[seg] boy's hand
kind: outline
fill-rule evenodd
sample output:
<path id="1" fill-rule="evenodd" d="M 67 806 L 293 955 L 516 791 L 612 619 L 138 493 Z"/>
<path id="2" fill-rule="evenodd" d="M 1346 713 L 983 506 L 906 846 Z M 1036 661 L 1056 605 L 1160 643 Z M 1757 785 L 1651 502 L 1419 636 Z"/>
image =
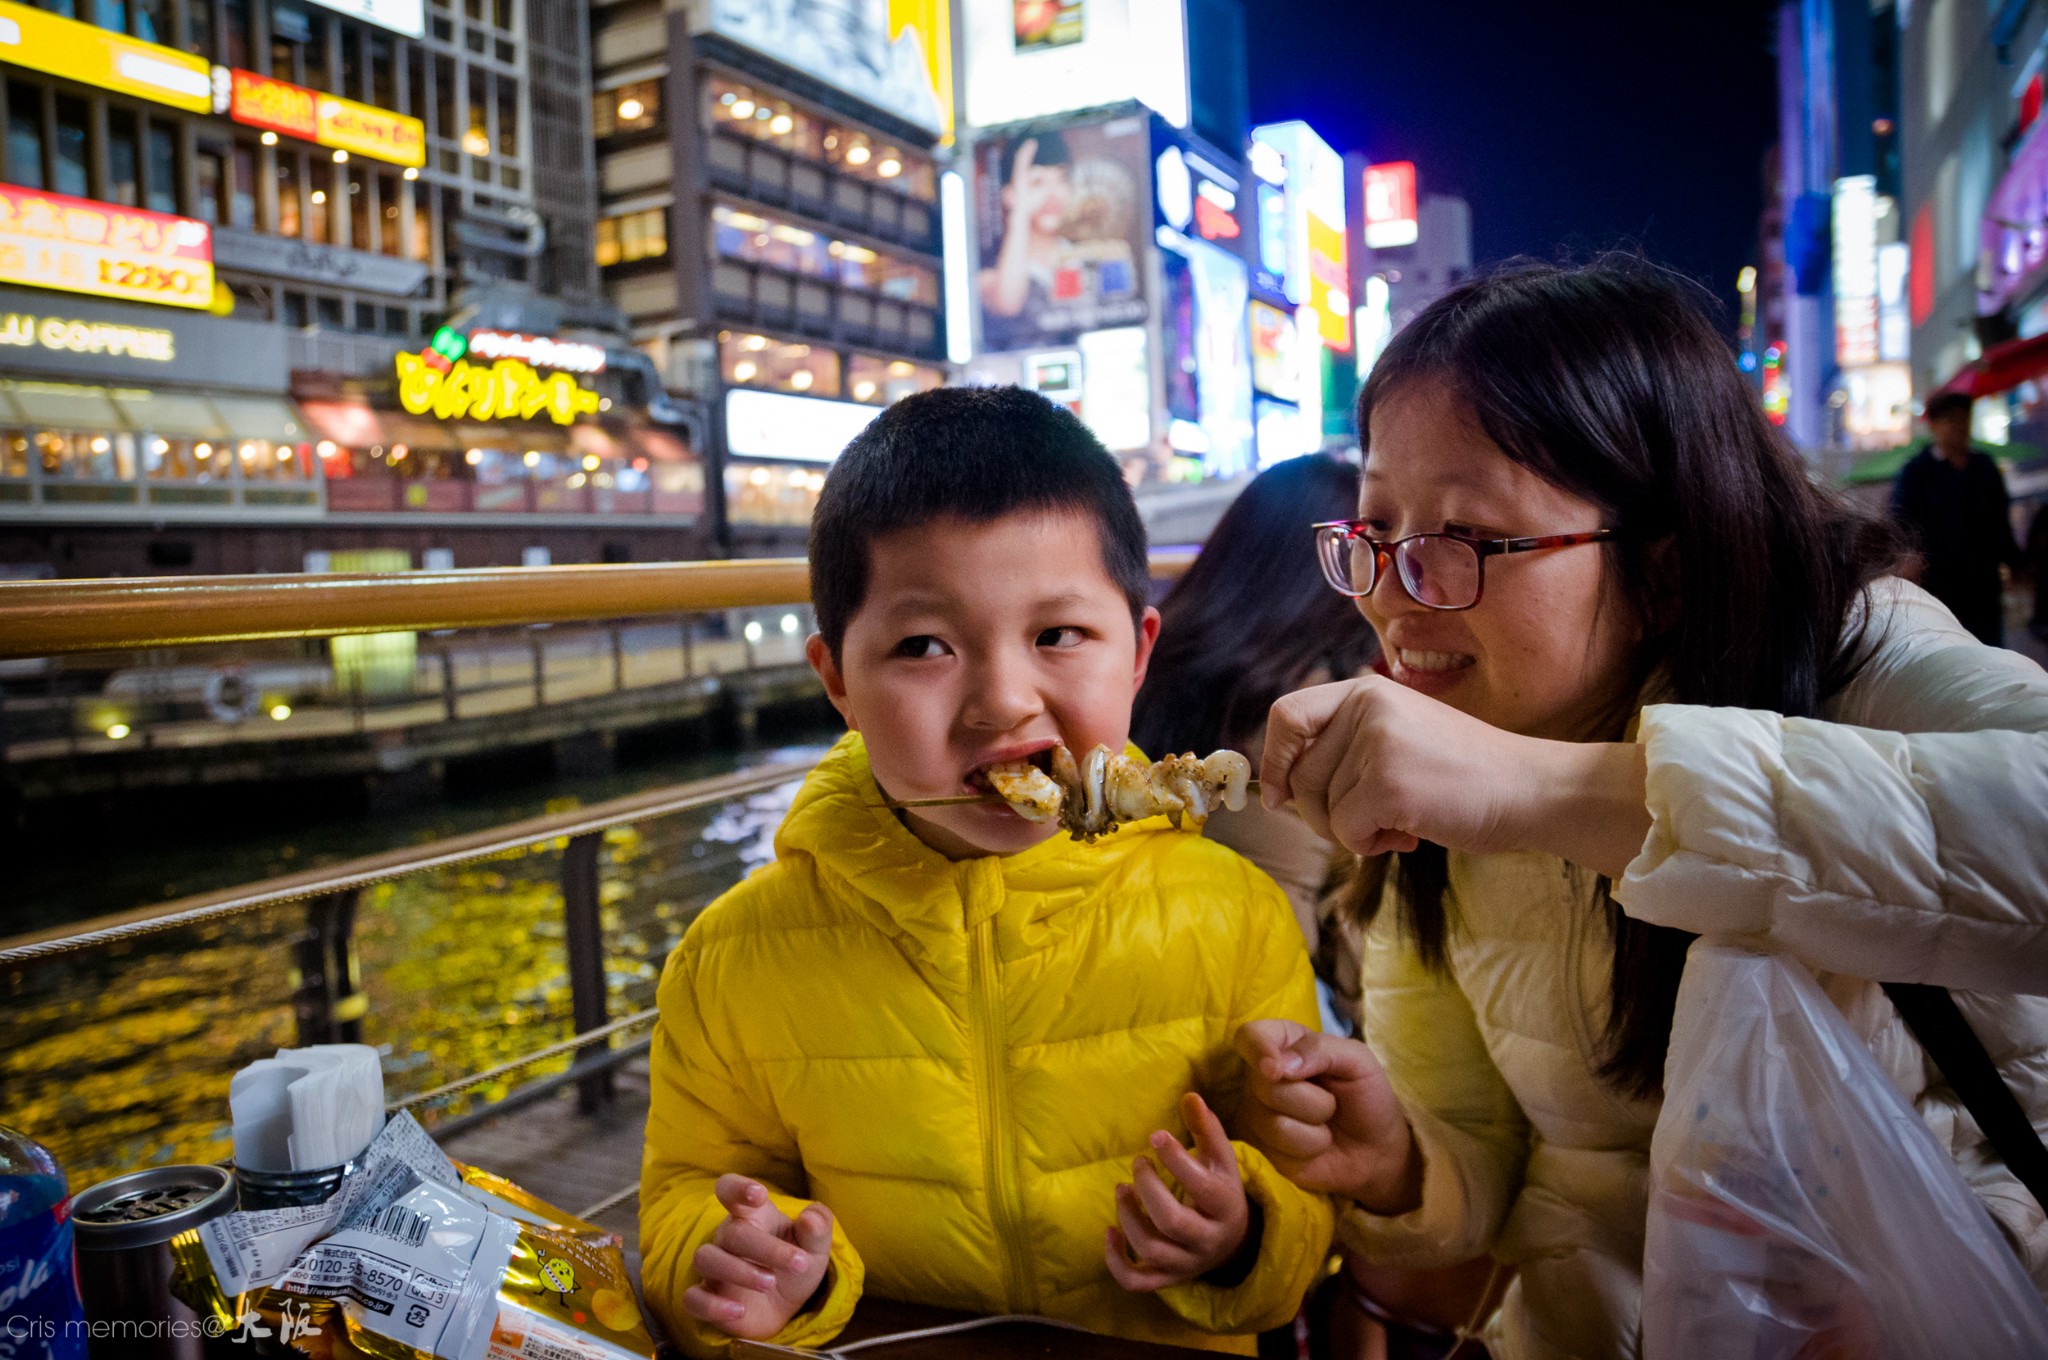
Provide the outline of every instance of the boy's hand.
<path id="1" fill-rule="evenodd" d="M 1230 1262 L 1245 1244 L 1251 1215 L 1228 1134 L 1198 1094 L 1182 1097 L 1182 1115 L 1195 1143 L 1191 1152 L 1162 1130 L 1152 1134 L 1151 1143 L 1160 1160 L 1183 1188 L 1178 1198 L 1150 1157 L 1141 1157 L 1134 1163 L 1134 1181 L 1115 1188 L 1117 1224 L 1107 1230 L 1106 1260 L 1112 1277 L 1127 1290 L 1146 1293 L 1199 1278 Z"/>
<path id="2" fill-rule="evenodd" d="M 686 1289 L 681 1302 L 686 1312 L 730 1335 L 751 1339 L 766 1339 L 780 1333 L 815 1294 L 829 1267 L 833 1220 L 830 1211 L 820 1203 L 811 1203 L 793 1220 L 774 1205 L 761 1182 L 728 1173 L 717 1180 L 714 1193 L 729 1215 L 694 1256 L 692 1265 L 701 1282 Z"/>

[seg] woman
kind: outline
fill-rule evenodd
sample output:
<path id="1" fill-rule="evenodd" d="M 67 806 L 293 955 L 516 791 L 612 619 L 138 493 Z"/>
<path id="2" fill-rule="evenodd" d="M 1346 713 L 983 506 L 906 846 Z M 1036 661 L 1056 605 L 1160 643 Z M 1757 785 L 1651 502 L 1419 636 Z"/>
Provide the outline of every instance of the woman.
<path id="1" fill-rule="evenodd" d="M 1871 978 L 1948 986 L 2035 1125 L 2048 1124 L 2048 964 L 2048 678 L 2029 661 L 1976 643 L 1931 596 L 1884 575 L 1890 546 L 1875 529 L 1811 483 L 1765 422 L 1721 339 L 1680 286 L 1641 266 L 1516 269 L 1447 294 L 1393 340 L 1359 398 L 1366 457 L 1359 521 L 1319 531 L 1331 580 L 1352 595 L 1382 641 L 1392 678 L 1366 677 L 1289 695 L 1273 709 L 1261 773 L 1269 806 L 1292 801 L 1310 826 L 1360 853 L 1397 853 L 1366 939 L 1364 1043 L 1255 1024 L 1239 1040 L 1254 1070 L 1256 1134 L 1301 1183 L 1349 1197 L 1341 1235 L 1354 1256 L 1418 1267 L 1490 1253 L 1520 1273 L 1485 1334 L 1495 1357 L 1635 1355 L 1649 1152 L 1683 953 L 1696 932 L 1746 935 L 1809 963 L 1999 1223 L 2037 1285 L 2048 1286 L 2048 1234 L 2041 1207 L 1994 1157 Z"/>
<path id="2" fill-rule="evenodd" d="M 1254 477 L 1219 521 L 1194 564 L 1163 602 L 1161 634 L 1133 712 L 1132 741 L 1151 754 L 1236 748 L 1258 760 L 1269 706 L 1286 692 L 1362 673 L 1374 657 L 1376 643 L 1348 602 L 1325 586 L 1306 526 L 1350 513 L 1358 495 L 1358 468 L 1317 454 L 1288 460 Z M 1293 815 L 1253 805 L 1238 813 L 1220 813 L 1209 821 L 1207 834 L 1236 850 L 1274 878 L 1289 897 L 1312 954 L 1317 952 L 1320 917 L 1336 854 L 1347 867 L 1351 859 Z"/>

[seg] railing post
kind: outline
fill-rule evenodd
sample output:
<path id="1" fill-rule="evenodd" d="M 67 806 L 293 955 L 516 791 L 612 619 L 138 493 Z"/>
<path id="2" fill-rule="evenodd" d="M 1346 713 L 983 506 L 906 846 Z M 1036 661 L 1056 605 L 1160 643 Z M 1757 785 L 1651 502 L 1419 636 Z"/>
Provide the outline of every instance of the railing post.
<path id="1" fill-rule="evenodd" d="M 545 672 L 544 649 L 541 634 L 536 631 L 530 633 L 529 639 L 532 655 L 532 677 L 534 701 L 534 707 L 545 707 Z"/>
<path id="2" fill-rule="evenodd" d="M 590 832 L 571 837 L 563 856 L 562 871 L 564 922 L 574 1030 L 579 1033 L 602 1027 L 608 1020 L 599 866 L 602 832 Z M 612 1075 L 608 1068 L 589 1073 L 578 1080 L 578 1108 L 587 1115 L 612 1098 Z M 577 1064 L 600 1058 L 609 1043 L 597 1041 L 578 1051 Z"/>
<path id="3" fill-rule="evenodd" d="M 342 1042 L 361 1042 L 362 1019 L 367 1010 L 367 996 L 360 991 L 360 967 L 352 932 L 358 897 L 357 890 L 351 889 L 310 899 L 306 908 L 306 929 L 293 943 L 295 982 L 293 1001 L 300 1046 Z"/>
<path id="4" fill-rule="evenodd" d="M 683 620 L 681 626 L 682 660 L 683 678 L 686 680 L 694 677 L 693 639 L 694 629 L 694 616 L 686 616 Z"/>
<path id="5" fill-rule="evenodd" d="M 609 631 L 613 676 L 613 692 L 625 689 L 625 655 L 621 629 L 615 621 L 610 626 Z"/>
<path id="6" fill-rule="evenodd" d="M 441 672 L 443 705 L 446 719 L 452 722 L 458 718 L 457 703 L 458 696 L 454 662 L 450 648 L 444 644 L 438 651 Z"/>

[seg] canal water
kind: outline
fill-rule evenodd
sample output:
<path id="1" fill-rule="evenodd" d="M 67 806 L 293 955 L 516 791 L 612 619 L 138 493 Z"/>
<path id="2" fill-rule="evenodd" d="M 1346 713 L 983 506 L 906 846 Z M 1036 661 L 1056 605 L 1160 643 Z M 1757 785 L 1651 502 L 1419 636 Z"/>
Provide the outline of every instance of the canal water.
<path id="1" fill-rule="evenodd" d="M 226 1159 L 231 1153 L 226 1088 L 233 1071 L 296 1041 L 290 942 L 304 928 L 305 906 L 298 902 L 0 973 L 0 1122 L 26 1130 L 59 1154 L 75 1188 L 138 1165 Z M 383 1051 L 388 1096 L 395 1100 L 501 1063 L 572 1034 L 559 879 L 564 840 L 365 888 L 355 921 L 363 988 L 369 999 L 363 1039 Z M 0 934 L 66 922 L 758 765 L 819 757 L 835 733 L 806 727 L 775 748 L 695 752 L 602 776 L 523 783 L 394 815 L 323 818 L 239 836 L 225 824 L 196 844 L 140 838 L 128 849 L 112 827 L 90 863 L 26 864 L 7 895 Z M 772 854 L 771 841 L 795 784 L 745 800 L 608 830 L 600 866 L 610 1012 L 615 1018 L 651 1005 L 662 962 L 701 907 Z M 423 1116 L 450 1115 L 503 1095 L 514 1083 L 564 1068 L 567 1058 L 533 1066 Z"/>

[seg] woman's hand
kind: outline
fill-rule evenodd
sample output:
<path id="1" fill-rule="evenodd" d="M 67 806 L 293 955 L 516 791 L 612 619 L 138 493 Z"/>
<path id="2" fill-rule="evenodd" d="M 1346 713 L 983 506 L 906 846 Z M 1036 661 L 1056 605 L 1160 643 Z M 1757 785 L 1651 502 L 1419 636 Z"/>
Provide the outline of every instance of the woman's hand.
<path id="1" fill-rule="evenodd" d="M 1617 878 L 1640 850 L 1649 828 L 1644 753 L 1633 743 L 1578 743 L 1533 738 L 1505 731 L 1381 676 L 1367 676 L 1286 694 L 1271 707 L 1260 773 L 1262 797 L 1269 809 L 1291 802 L 1312 829 L 1363 856 L 1414 849 L 1419 839 L 1474 853 L 1540 849 Z"/>
<path id="2" fill-rule="evenodd" d="M 1347 1196 L 1372 1213 L 1397 1216 L 1421 1203 L 1422 1163 L 1409 1121 L 1375 1055 L 1361 1042 L 1318 1033 L 1290 1020 L 1259 1020 L 1241 1026 L 1234 1043 L 1248 1070 L 1250 1100 L 1243 1111 L 1248 1139 L 1266 1153 L 1279 1171 L 1302 1188 Z"/>

